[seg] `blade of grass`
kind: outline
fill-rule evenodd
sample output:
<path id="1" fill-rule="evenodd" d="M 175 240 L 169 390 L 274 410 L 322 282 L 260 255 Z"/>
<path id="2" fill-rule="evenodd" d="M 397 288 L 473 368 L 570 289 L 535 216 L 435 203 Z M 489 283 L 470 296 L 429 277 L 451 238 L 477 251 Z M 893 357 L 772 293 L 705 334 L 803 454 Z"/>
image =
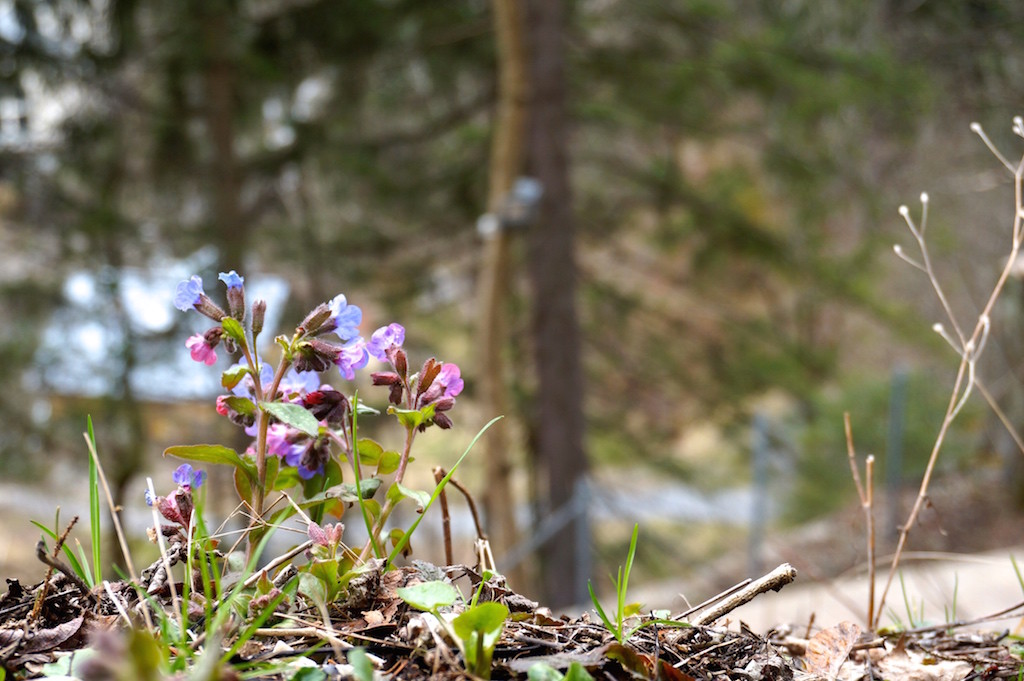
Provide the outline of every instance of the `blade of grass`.
<path id="1" fill-rule="evenodd" d="M 386 566 L 390 568 L 395 559 L 407 545 L 411 536 L 425 516 L 430 507 L 439 496 L 462 462 L 472 449 L 483 434 L 495 423 L 504 417 L 498 416 L 490 420 L 476 435 L 469 444 L 466 449 L 442 480 L 437 485 L 428 502 L 411 526 L 401 537 L 388 557 Z"/>
<path id="2" fill-rule="evenodd" d="M 65 543 L 62 547 L 64 553 L 72 570 L 89 585 L 93 586 L 87 578 L 87 574 L 83 565 L 75 555 L 69 546 Z M 31 520 L 30 522 L 42 531 L 54 541 L 57 542 L 59 538 L 54 531 L 37 521 Z"/>
<path id="3" fill-rule="evenodd" d="M 102 538 L 100 508 L 100 496 L 97 463 L 90 454 L 89 459 L 90 523 L 92 549 L 93 567 L 92 571 L 96 580 L 89 583 L 94 586 L 103 581 L 101 557 Z M 88 440 L 92 451 L 97 451 L 93 425 L 91 415 L 87 415 Z"/>

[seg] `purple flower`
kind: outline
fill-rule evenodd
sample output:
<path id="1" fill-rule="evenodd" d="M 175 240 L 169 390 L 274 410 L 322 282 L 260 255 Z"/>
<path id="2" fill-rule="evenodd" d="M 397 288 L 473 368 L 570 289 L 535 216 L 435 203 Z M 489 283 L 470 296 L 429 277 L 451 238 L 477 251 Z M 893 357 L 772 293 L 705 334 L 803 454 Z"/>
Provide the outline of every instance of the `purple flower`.
<path id="1" fill-rule="evenodd" d="M 196 361 L 204 363 L 209 366 L 215 363 L 217 359 L 215 347 L 209 344 L 203 334 L 197 333 L 187 339 L 185 345 L 190 351 L 191 358 Z"/>
<path id="2" fill-rule="evenodd" d="M 331 314 L 330 320 L 336 325 L 335 332 L 341 340 L 347 341 L 358 336 L 358 327 L 362 320 L 362 310 L 357 306 L 348 304 L 346 298 L 342 293 L 328 303 Z"/>
<path id="3" fill-rule="evenodd" d="M 269 454 L 286 459 L 290 456 L 293 458 L 300 457 L 303 449 L 301 445 L 296 445 L 289 440 L 289 435 L 295 431 L 290 431 L 286 425 L 279 423 L 275 423 L 268 426 L 267 443 L 267 450 Z"/>
<path id="4" fill-rule="evenodd" d="M 224 282 L 229 289 L 241 289 L 243 286 L 244 278 L 238 275 L 235 270 L 233 270 L 227 273 L 220 273 L 218 277 L 220 281 Z"/>
<path id="5" fill-rule="evenodd" d="M 392 323 L 387 326 L 377 329 L 372 335 L 370 341 L 366 344 L 366 348 L 369 354 L 380 361 L 387 362 L 388 358 L 386 353 L 389 348 L 396 348 L 401 347 L 404 342 L 405 332 L 404 327 L 397 323 Z"/>
<path id="6" fill-rule="evenodd" d="M 443 389 L 442 395 L 446 397 L 455 397 L 461 393 L 464 387 L 464 384 L 459 367 L 453 363 L 444 363 L 441 368 L 440 372 L 435 380 L 435 383 L 441 385 Z"/>
<path id="7" fill-rule="evenodd" d="M 172 479 L 182 488 L 188 490 L 201 487 L 206 478 L 206 472 L 198 469 L 193 469 L 190 464 L 185 463 L 179 466 L 173 474 Z"/>
<path id="8" fill-rule="evenodd" d="M 285 397 L 291 400 L 293 395 L 297 396 L 300 399 L 308 393 L 316 391 L 320 386 L 320 380 L 318 375 L 313 372 L 299 372 L 292 368 L 285 375 L 278 386 L 285 396 Z"/>
<path id="9" fill-rule="evenodd" d="M 357 337 L 350 340 L 342 347 L 339 356 L 335 361 L 342 375 L 348 380 L 354 380 L 355 376 L 355 371 L 366 366 L 369 359 L 369 354 L 367 351 L 365 342 L 361 337 Z"/>
<path id="10" fill-rule="evenodd" d="M 201 278 L 194 274 L 189 280 L 180 282 L 177 286 L 174 298 L 174 304 L 176 308 L 182 311 L 187 311 L 197 305 L 204 294 L 202 282 Z"/>

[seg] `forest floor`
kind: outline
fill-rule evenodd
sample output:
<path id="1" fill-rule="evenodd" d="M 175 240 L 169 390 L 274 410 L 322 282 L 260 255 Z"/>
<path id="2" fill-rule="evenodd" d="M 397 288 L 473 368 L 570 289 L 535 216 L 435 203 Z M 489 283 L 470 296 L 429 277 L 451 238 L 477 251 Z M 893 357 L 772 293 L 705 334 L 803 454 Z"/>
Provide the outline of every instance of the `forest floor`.
<path id="1" fill-rule="evenodd" d="M 598 678 L 741 679 L 748 681 L 801 678 L 878 679 L 986 679 L 1018 677 L 1022 666 L 1016 636 L 1024 607 L 1014 608 L 1006 618 L 984 617 L 1024 601 L 1009 555 L 1020 542 L 1023 517 L 994 481 L 952 476 L 934 483 L 932 507 L 912 536 L 902 584 L 895 583 L 882 625 L 899 623 L 882 636 L 862 629 L 865 592 L 863 511 L 855 506 L 820 522 L 775 536 L 764 548 L 765 564 L 789 563 L 796 567 L 797 580 L 777 593 L 759 593 L 748 603 L 703 623 L 700 618 L 717 602 L 686 616 L 695 626 L 677 627 L 653 622 L 618 641 L 593 613 L 559 617 L 499 582 L 486 583 L 483 598 L 503 603 L 512 611 L 494 651 L 493 678 L 524 678 L 538 662 L 563 673 L 574 667 Z M 378 671 L 399 679 L 466 678 L 462 654 L 453 641 L 397 596 L 397 589 L 442 574 L 471 592 L 480 581 L 473 569 L 457 566 L 439 569 L 418 565 L 390 572 L 372 571 L 356 597 L 331 605 L 328 620 L 307 611 L 300 625 L 263 629 L 230 660 L 235 665 L 269 664 L 311 650 L 310 664 L 324 675 L 301 678 L 353 678 L 355 670 L 344 663 L 353 644 L 365 648 Z M 115 583 L 110 591 L 87 593 L 57 573 L 49 583 L 9 580 L 7 593 L 0 599 L 0 663 L 17 678 L 32 678 L 57 661 L 93 642 L 108 676 L 127 669 L 125 644 L 101 633 L 118 623 L 119 611 L 142 612 L 137 594 L 125 583 Z M 700 600 L 742 580 L 747 557 L 739 553 L 721 558 L 685 587 L 691 599 Z M 682 613 L 679 580 L 659 588 L 638 585 L 629 598 Z M 288 679 L 300 668 L 287 666 L 263 678 Z M 150 589 L 159 602 L 172 602 L 168 588 Z M 900 504 L 905 507 L 917 491 L 909 488 Z M 950 622 L 983 617 L 969 627 Z M 32 554 L 30 546 L 22 543 L 17 551 Z M 879 567 L 879 587 L 887 568 Z"/>

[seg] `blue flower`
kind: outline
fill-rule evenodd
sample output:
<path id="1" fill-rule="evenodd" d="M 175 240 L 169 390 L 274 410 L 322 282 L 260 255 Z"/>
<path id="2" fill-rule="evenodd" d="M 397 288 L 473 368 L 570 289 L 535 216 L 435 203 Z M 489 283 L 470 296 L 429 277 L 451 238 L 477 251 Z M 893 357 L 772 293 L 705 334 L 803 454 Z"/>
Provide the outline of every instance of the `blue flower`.
<path id="1" fill-rule="evenodd" d="M 194 274 L 189 280 L 180 282 L 176 288 L 174 299 L 174 304 L 176 308 L 182 311 L 187 311 L 197 305 L 204 294 L 203 286 L 201 278 Z"/>
<path id="2" fill-rule="evenodd" d="M 179 466 L 172 475 L 173 481 L 183 488 L 188 489 L 199 488 L 206 479 L 206 475 L 205 471 L 195 469 L 189 464 L 186 463 Z"/>
<path id="3" fill-rule="evenodd" d="M 220 273 L 218 277 L 220 281 L 224 282 L 229 289 L 239 289 L 243 287 L 244 279 L 233 270 L 227 273 Z"/>
<path id="4" fill-rule="evenodd" d="M 317 390 L 320 386 L 320 377 L 314 372 L 299 372 L 292 368 L 285 375 L 282 379 L 279 385 L 279 389 L 284 393 L 286 397 L 297 394 L 300 398 L 310 392 Z"/>
<path id="5" fill-rule="evenodd" d="M 362 310 L 357 306 L 348 304 L 346 298 L 342 293 L 328 303 L 331 311 L 331 319 L 336 325 L 335 332 L 341 340 L 347 341 L 358 336 L 358 327 L 362 320 Z"/>
<path id="6" fill-rule="evenodd" d="M 387 326 L 377 329 L 372 335 L 370 340 L 366 346 L 368 353 L 375 358 L 383 362 L 388 362 L 386 351 L 392 347 L 401 347 L 404 341 L 405 333 L 404 327 L 397 323 L 392 323 Z"/>
<path id="7" fill-rule="evenodd" d="M 335 362 L 338 367 L 341 374 L 348 380 L 354 380 L 355 376 L 355 371 L 366 366 L 369 360 L 369 354 L 367 351 L 365 342 L 361 337 L 357 337 L 350 340 L 342 347 L 339 355 Z"/>

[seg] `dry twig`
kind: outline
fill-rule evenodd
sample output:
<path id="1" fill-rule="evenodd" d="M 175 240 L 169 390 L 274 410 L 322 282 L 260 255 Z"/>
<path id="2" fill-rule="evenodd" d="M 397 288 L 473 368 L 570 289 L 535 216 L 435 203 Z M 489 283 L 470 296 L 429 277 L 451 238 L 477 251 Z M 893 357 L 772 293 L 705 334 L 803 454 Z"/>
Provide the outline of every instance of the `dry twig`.
<path id="1" fill-rule="evenodd" d="M 926 274 L 953 328 L 955 336 L 949 334 L 941 323 L 932 328 L 945 339 L 961 358 L 948 405 L 924 472 L 918 494 L 906 521 L 900 529 L 897 545 L 886 582 L 881 594 L 872 626 L 876 628 L 889 590 L 893 583 L 908 536 L 927 500 L 929 486 L 941 448 L 951 425 L 963 407 L 976 384 L 976 364 L 988 338 L 992 311 L 1017 261 L 1024 229 L 1024 200 L 1024 156 L 1015 167 L 996 149 L 979 124 L 973 123 L 971 128 L 1006 168 L 1013 173 L 1015 201 L 1010 253 L 969 337 L 965 335 L 950 307 L 931 262 L 925 238 L 928 198 L 926 193 L 921 196 L 922 208 L 921 225 L 916 225 L 905 205 L 899 209 L 919 247 L 923 259 L 919 262 L 903 253 L 899 246 L 895 247 L 895 253 L 905 261 Z M 1014 117 L 1013 133 L 1024 139 L 1024 118 Z"/>

